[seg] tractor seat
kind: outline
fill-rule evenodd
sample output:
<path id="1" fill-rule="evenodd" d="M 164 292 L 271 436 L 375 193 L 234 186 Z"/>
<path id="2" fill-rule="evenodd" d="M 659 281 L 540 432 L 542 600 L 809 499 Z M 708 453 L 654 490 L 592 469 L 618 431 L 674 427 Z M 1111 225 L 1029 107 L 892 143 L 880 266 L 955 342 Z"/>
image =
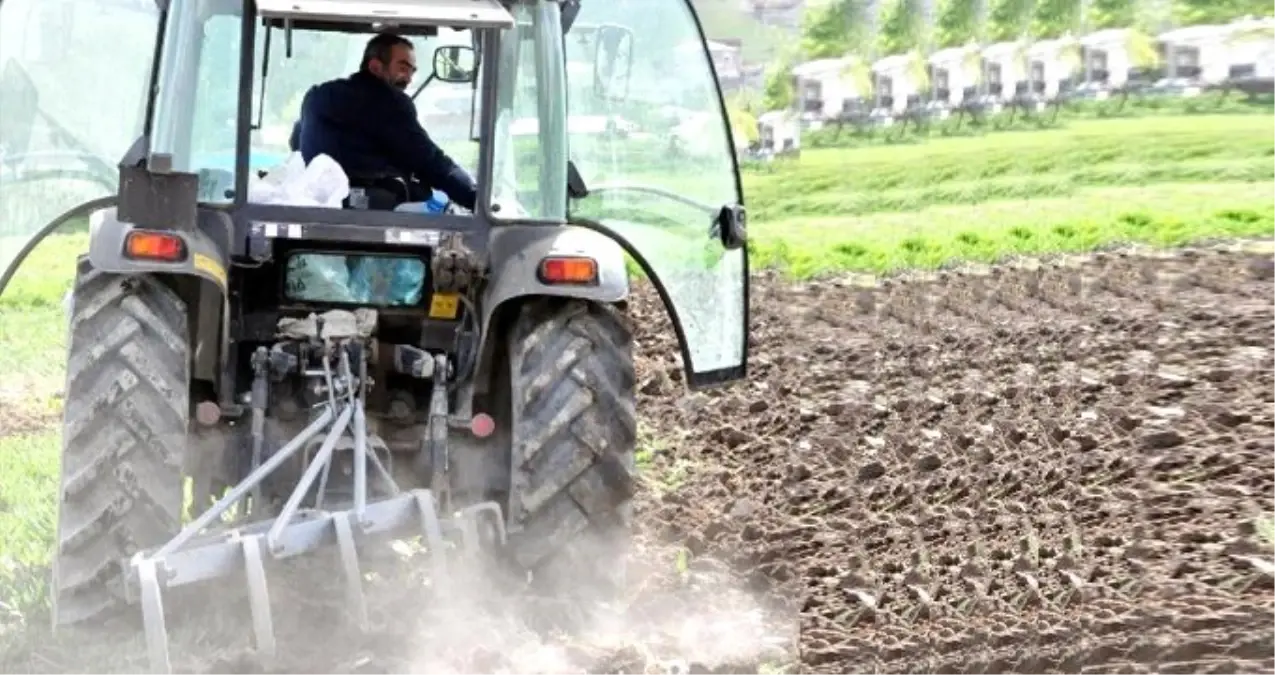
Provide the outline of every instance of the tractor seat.
<path id="1" fill-rule="evenodd" d="M 400 176 L 386 174 L 384 175 L 351 175 L 348 180 L 351 190 L 358 188 L 363 189 L 367 196 L 367 210 L 375 210 L 394 211 L 399 205 L 412 200 L 414 189 L 420 184 Z M 343 208 L 351 208 L 349 198 L 343 201 Z"/>

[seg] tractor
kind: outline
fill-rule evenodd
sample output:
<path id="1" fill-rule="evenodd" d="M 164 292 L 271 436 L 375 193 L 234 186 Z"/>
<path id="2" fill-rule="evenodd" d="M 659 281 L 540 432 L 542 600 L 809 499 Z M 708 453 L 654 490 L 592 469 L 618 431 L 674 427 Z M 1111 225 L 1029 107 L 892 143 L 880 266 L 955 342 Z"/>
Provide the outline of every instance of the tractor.
<path id="1" fill-rule="evenodd" d="M 89 236 L 69 293 L 60 494 L 51 588 L 54 627 L 97 623 L 117 611 L 140 612 L 153 668 L 171 670 L 163 597 L 170 589 L 230 575 L 245 580 L 257 650 L 276 650 L 265 565 L 331 546 L 339 553 L 351 618 L 367 622 L 359 551 L 393 537 L 420 536 L 442 587 L 455 551 L 479 551 L 513 567 L 536 588 L 569 599 L 576 589 L 619 590 L 631 527 L 637 433 L 630 279 L 639 271 L 656 290 L 676 332 L 684 384 L 693 391 L 745 378 L 749 327 L 745 210 L 731 130 L 702 27 L 689 0 L 38 0 L 6 0 L 0 7 L 0 128 L 6 135 L 0 206 L 2 243 L 0 291 L 39 240 L 87 219 Z M 349 175 L 336 203 L 257 199 L 291 160 L 286 141 L 300 94 L 322 81 L 346 76 L 350 51 L 386 29 L 411 39 L 424 66 L 409 93 L 424 111 L 439 86 L 468 91 L 465 121 L 437 139 L 476 179 L 479 200 L 471 211 L 447 200 L 410 201 L 409 175 L 371 180 Z M 700 120 L 697 155 L 671 162 L 662 154 L 676 123 L 659 124 L 669 106 Z M 112 181 L 84 181 L 86 157 L 116 169 Z M 356 197 L 373 191 L 391 197 L 374 207 Z M 625 120 L 631 133 L 606 133 L 615 119 Z M 77 37 L 109 26 L 109 39 Z"/>

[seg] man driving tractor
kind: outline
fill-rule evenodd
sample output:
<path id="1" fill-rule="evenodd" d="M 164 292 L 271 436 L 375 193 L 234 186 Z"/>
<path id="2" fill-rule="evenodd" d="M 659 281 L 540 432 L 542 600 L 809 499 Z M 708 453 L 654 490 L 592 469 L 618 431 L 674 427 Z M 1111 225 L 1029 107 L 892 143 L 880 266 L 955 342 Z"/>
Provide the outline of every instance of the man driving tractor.
<path id="1" fill-rule="evenodd" d="M 331 157 L 344 169 L 352 186 L 366 189 L 369 209 L 391 210 L 400 203 L 428 201 L 433 187 L 447 194 L 452 201 L 472 212 L 477 198 L 474 180 L 431 139 L 419 123 L 414 104 L 405 91 L 417 71 L 414 48 L 409 40 L 393 33 L 380 33 L 371 39 L 364 50 L 359 71 L 346 78 L 333 80 L 311 88 L 303 99 L 300 118 L 294 127 L 290 141 L 291 149 L 300 152 L 307 163 L 321 153 Z"/>

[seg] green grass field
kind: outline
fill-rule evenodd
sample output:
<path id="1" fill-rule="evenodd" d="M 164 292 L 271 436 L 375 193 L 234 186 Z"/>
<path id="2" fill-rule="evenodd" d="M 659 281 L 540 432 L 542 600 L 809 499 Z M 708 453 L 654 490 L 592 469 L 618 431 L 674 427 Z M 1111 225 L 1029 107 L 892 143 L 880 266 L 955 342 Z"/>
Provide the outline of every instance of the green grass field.
<path id="1" fill-rule="evenodd" d="M 781 161 L 745 177 L 745 192 L 753 227 L 750 233 L 754 264 L 781 267 L 799 277 L 843 270 L 878 273 L 917 267 L 933 268 L 955 260 L 990 261 L 1006 255 L 1089 250 L 1124 241 L 1174 245 L 1206 237 L 1268 235 L 1275 226 L 1272 192 L 1275 124 L 1269 116 L 1222 115 L 1079 121 L 1057 129 L 927 141 L 923 144 L 805 151 L 798 161 Z"/>
<path id="2" fill-rule="evenodd" d="M 1057 129 L 996 134 L 974 138 L 929 139 L 925 144 L 806 151 L 798 161 L 776 163 L 745 176 L 753 265 L 779 267 L 798 277 L 841 271 L 882 273 L 909 268 L 934 268 L 960 260 L 991 261 L 1007 255 L 1089 250 L 1125 241 L 1169 245 L 1220 237 L 1270 236 L 1275 226 L 1274 124 L 1268 115 L 1229 115 L 1076 121 Z M 76 255 L 86 247 L 85 234 L 54 237 L 41 245 L 0 300 L 0 421 L 0 588 L 0 635 L 6 623 L 18 623 L 44 605 L 44 578 L 55 519 L 59 434 L 47 424 L 56 420 L 64 354 L 62 295 L 69 287 Z M 3 426 L 26 418 L 46 422 L 45 429 L 6 434 Z"/>

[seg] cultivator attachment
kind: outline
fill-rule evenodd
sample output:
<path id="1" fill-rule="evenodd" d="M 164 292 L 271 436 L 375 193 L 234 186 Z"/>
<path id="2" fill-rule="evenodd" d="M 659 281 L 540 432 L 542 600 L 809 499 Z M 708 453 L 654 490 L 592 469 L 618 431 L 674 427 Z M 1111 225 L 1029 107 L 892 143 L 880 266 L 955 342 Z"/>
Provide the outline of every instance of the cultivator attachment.
<path id="1" fill-rule="evenodd" d="M 367 318 L 346 311 L 280 325 L 285 338 L 293 338 L 268 351 L 262 348 L 253 361 L 258 373 L 253 389 L 253 471 L 164 546 L 134 555 L 130 561 L 132 599 L 141 605 L 150 663 L 156 672 L 172 672 L 163 605 L 163 590 L 242 572 L 245 576 L 256 648 L 261 657 L 271 658 L 276 646 L 265 566 L 267 560 L 282 560 L 334 544 L 338 549 L 349 617 L 358 628 L 366 630 L 368 617 L 357 550 L 360 543 L 374 537 L 390 538 L 412 533 L 422 533 L 437 589 L 445 589 L 449 562 L 455 548 L 469 556 L 488 546 L 505 544 L 502 508 L 490 501 L 446 515 L 436 489 L 401 490 L 392 478 L 389 452 L 384 443 L 368 433 L 364 400 L 367 389 Z M 299 375 L 314 383 L 313 391 L 327 399 L 316 406 L 310 425 L 262 461 L 266 382 L 271 375 Z M 260 508 L 262 482 L 303 453 L 303 474 L 274 518 L 209 534 L 203 532 L 231 509 L 252 496 L 255 510 Z M 347 509 L 323 510 L 325 497 L 336 491 L 329 485 L 338 452 L 349 452 Z M 445 396 L 446 357 L 437 355 L 434 368 L 414 368 L 419 375 L 429 373 L 435 380 L 435 393 Z M 311 508 L 302 508 L 317 482 Z"/>

